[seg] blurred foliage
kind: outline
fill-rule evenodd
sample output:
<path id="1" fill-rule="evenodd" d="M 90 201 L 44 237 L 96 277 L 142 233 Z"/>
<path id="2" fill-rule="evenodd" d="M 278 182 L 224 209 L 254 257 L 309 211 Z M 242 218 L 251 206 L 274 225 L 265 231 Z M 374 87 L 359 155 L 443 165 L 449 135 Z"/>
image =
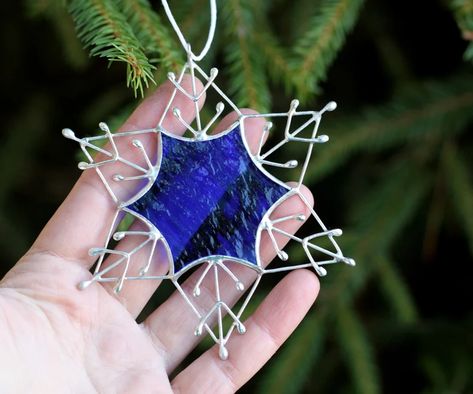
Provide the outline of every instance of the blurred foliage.
<path id="1" fill-rule="evenodd" d="M 219 2 L 220 22 L 208 63 L 220 67 L 224 87 L 232 92 L 240 105 L 263 109 L 285 109 L 293 94 L 313 109 L 335 97 L 342 109 L 324 119 L 323 130 L 332 140 L 318 149 L 307 177 L 323 219 L 345 229 L 341 247 L 359 263 L 355 269 L 335 266 L 322 281 L 322 290 L 316 306 L 270 363 L 245 388 L 250 393 L 376 393 L 419 392 L 433 394 L 473 392 L 473 326 L 471 281 L 473 245 L 473 149 L 471 132 L 473 124 L 473 0 L 432 1 L 290 0 L 229 0 Z M 28 0 L 1 4 L 1 49 L 4 61 L 0 75 L 4 124 L 0 160 L 3 169 L 0 176 L 0 240 L 4 254 L 2 272 L 6 271 L 24 251 L 72 185 L 74 147 L 61 140 L 60 128 L 72 125 L 78 130 L 92 130 L 99 120 L 110 119 L 118 126 L 136 104 L 133 93 L 145 93 L 149 85 L 163 80 L 167 71 L 176 69 L 185 59 L 158 3 L 141 0 Z M 208 22 L 208 0 L 181 0 L 172 4 L 185 34 L 197 48 L 206 38 Z M 126 77 L 116 63 L 125 63 Z"/>
<path id="2" fill-rule="evenodd" d="M 466 60 L 473 61 L 473 44 L 471 41 L 473 41 L 473 4 L 471 0 L 451 0 L 451 7 L 454 12 L 458 25 L 461 30 L 464 39 L 470 41 L 470 43 L 467 48 L 464 55 Z"/>

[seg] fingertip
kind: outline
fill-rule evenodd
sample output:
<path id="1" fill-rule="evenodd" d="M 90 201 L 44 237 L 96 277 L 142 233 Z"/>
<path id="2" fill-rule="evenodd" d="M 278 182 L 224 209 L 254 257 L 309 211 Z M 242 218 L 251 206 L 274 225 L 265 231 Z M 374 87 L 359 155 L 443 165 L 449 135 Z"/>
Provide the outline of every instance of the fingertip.
<path id="1" fill-rule="evenodd" d="M 305 269 L 298 269 L 293 271 L 287 276 L 289 280 L 293 286 L 294 290 L 298 296 L 305 300 L 310 301 L 310 306 L 315 301 L 319 293 L 320 289 L 320 282 L 317 276 L 313 271 Z"/>

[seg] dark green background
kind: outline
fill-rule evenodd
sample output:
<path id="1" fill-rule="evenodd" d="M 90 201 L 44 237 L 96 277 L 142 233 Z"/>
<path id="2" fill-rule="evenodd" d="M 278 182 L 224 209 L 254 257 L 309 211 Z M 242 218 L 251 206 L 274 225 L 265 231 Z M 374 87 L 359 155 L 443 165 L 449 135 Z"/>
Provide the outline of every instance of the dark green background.
<path id="1" fill-rule="evenodd" d="M 319 213 L 329 225 L 348 229 L 349 237 L 340 243 L 351 251 L 363 241 L 353 206 L 365 203 L 370 214 L 376 214 L 376 207 L 369 208 L 369 200 L 387 177 L 398 177 L 423 182 L 423 174 L 430 173 L 436 180 L 390 246 L 391 257 L 415 305 L 416 317 L 407 323 L 392 316 L 375 275 L 369 278 L 355 294 L 349 307 L 354 309 L 372 347 L 379 391 L 387 393 L 472 393 L 473 318 L 471 307 L 473 269 L 467 239 L 448 187 L 449 174 L 438 169 L 443 143 L 459 151 L 471 185 L 472 145 L 472 123 L 468 120 L 460 132 L 439 142 L 431 159 L 421 160 L 431 140 L 422 138 L 382 149 L 361 150 L 335 170 L 312 185 Z M 118 64 L 108 68 L 104 60 L 91 59 L 70 47 L 70 42 L 61 38 L 69 22 L 64 18 L 65 28 L 45 17 L 31 18 L 22 2 L 0 2 L 0 79 L 2 119 L 0 146 L 0 273 L 4 274 L 26 250 L 68 192 L 78 176 L 76 146 L 62 137 L 61 128 L 69 126 L 83 135 L 94 129 L 99 121 L 108 120 L 127 106 L 138 102 L 124 83 L 124 67 Z M 451 13 L 442 1 L 367 1 L 356 26 L 330 70 L 321 96 L 304 107 L 318 106 L 333 98 L 340 104 L 323 131 L 330 135 L 330 124 L 348 134 L 353 124 L 362 129 L 366 106 L 373 111 L 398 98 L 402 104 L 403 90 L 408 87 L 414 94 L 424 81 L 437 81 L 441 86 L 454 85 L 456 77 L 473 81 L 472 66 L 462 59 L 466 44 Z M 300 392 L 350 393 L 355 391 L 352 381 L 357 360 L 343 351 L 343 342 L 336 336 L 337 326 L 344 320 L 327 319 L 328 336 L 319 356 L 304 378 Z M 319 307 L 331 314 L 330 303 L 344 296 L 344 288 L 335 297 L 331 291 L 340 271 L 350 270 L 348 283 L 357 282 L 357 269 L 339 266 L 331 268 L 328 278 L 322 280 L 322 296 L 311 314 L 315 316 Z M 283 15 L 292 3 L 279 1 L 272 11 L 275 28 L 283 42 L 289 27 Z M 264 392 L 272 364 L 246 386 L 248 391 Z M 272 90 L 275 108 L 285 108 L 290 99 L 276 83 Z M 384 196 L 386 201 L 402 194 L 402 181 Z M 433 230 L 428 225 L 432 215 L 442 223 Z M 383 218 L 387 227 L 396 217 L 397 211 Z M 64 41 L 75 58 L 72 62 L 65 48 Z M 359 266 L 367 263 L 354 254 Z M 323 297 L 326 286 L 329 296 Z"/>

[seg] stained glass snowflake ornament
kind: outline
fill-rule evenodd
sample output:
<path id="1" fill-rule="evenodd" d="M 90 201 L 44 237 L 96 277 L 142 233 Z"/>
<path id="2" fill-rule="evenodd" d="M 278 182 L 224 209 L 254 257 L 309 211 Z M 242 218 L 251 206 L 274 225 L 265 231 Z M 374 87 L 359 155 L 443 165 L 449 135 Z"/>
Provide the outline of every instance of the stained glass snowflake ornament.
<path id="1" fill-rule="evenodd" d="M 341 262 L 354 266 L 354 261 L 344 256 L 335 239 L 342 233 L 340 229 L 327 229 L 301 189 L 314 147 L 329 140 L 327 136 L 317 134 L 322 115 L 335 109 L 335 102 L 330 102 L 321 111 L 298 111 L 298 103 L 295 99 L 286 113 L 244 114 L 216 84 L 217 69 L 213 68 L 208 75 L 198 64 L 209 50 L 215 32 L 216 18 L 216 0 L 210 0 L 211 22 L 207 41 L 200 55 L 194 54 L 173 17 L 166 0 L 162 0 L 164 9 L 187 54 L 187 61 L 179 75 L 169 74 L 173 92 L 157 126 L 151 129 L 112 133 L 104 122 L 99 125 L 104 134 L 79 139 L 70 129 L 63 129 L 63 136 L 78 142 L 88 161 L 79 163 L 79 169 L 95 170 L 116 206 L 116 211 L 104 245 L 90 249 L 90 254 L 98 258 L 92 278 L 79 284 L 82 290 L 95 282 L 114 283 L 116 292 L 120 292 L 126 281 L 170 279 L 196 316 L 195 336 L 206 331 L 219 346 L 220 358 L 225 359 L 229 356 L 225 346 L 235 329 L 242 335 L 245 331 L 242 315 L 264 274 L 311 267 L 322 277 L 326 274 L 325 265 Z M 296 182 L 289 186 L 271 173 L 267 168 L 294 169 L 300 167 L 296 160 L 280 163 L 269 160 L 269 156 L 294 141 L 307 150 Z M 292 266 L 287 262 L 289 255 L 279 247 L 282 238 L 299 244 L 310 262 Z M 220 98 L 215 113 L 205 126 L 199 110 L 199 101 L 210 89 Z M 317 232 L 303 237 L 294 235 L 283 226 L 291 221 L 303 222 L 312 216 Z M 270 119 L 283 120 L 284 134 L 277 144 L 263 152 L 263 144 L 272 126 Z M 260 245 L 262 238 L 266 239 L 279 259 L 285 263 L 275 268 L 266 268 Z M 237 120 L 223 132 L 211 134 L 211 130 L 226 108 L 237 114 Z M 195 114 L 193 125 L 189 124 L 177 104 L 177 94 L 191 101 Z M 277 209 L 289 199 L 298 201 L 302 211 L 284 216 L 277 216 Z M 188 135 L 180 136 L 163 126 L 171 115 Z M 190 294 L 181 283 L 186 274 L 198 266 Z M 210 304 L 198 301 L 205 280 L 213 293 Z M 117 226 L 126 214 L 134 218 L 134 224 L 127 230 L 117 232 Z M 246 140 L 249 132 L 259 133 L 259 143 L 255 152 Z M 250 127 L 247 122 L 258 118 L 267 121 L 261 131 Z M 234 310 L 235 293 L 242 294 L 246 293 L 240 306 Z M 225 313 L 231 320 L 230 327 L 225 333 L 223 319 Z M 185 87 L 183 80 L 186 74 L 190 75 L 190 89 Z M 203 87 L 198 90 L 197 78 L 203 82 Z M 155 261 L 167 261 L 165 268 Z M 215 322 L 217 326 L 216 332 L 211 328 Z M 304 119 L 294 126 L 296 119 Z M 322 239 L 331 247 L 321 244 Z M 134 192 L 126 195 L 131 188 Z"/>

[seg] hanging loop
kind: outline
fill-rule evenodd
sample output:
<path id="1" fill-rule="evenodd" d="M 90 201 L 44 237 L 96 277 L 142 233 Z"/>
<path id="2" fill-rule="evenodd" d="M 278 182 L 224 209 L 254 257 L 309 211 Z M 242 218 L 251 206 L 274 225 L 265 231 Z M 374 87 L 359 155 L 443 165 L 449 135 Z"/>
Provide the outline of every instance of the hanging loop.
<path id="1" fill-rule="evenodd" d="M 192 60 L 196 61 L 200 61 L 205 57 L 209 50 L 214 37 L 216 25 L 217 17 L 217 13 L 216 0 L 210 0 L 210 25 L 207 40 L 202 50 L 199 55 L 195 55 L 194 53 L 190 53 Z M 187 52 L 189 51 L 190 45 L 186 40 L 175 19 L 170 8 L 167 0 L 161 0 L 166 14 L 182 45 Z"/>

